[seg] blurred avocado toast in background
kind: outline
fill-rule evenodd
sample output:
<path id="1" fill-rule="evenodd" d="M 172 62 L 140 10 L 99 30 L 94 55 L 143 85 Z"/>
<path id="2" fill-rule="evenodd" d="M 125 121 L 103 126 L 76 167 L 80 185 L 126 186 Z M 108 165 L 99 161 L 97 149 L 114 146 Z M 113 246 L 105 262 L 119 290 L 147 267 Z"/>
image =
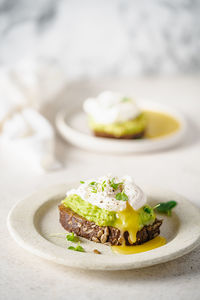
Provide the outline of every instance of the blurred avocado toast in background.
<path id="1" fill-rule="evenodd" d="M 156 218 L 155 210 L 159 205 L 153 208 L 147 204 L 147 199 L 143 191 L 135 184 L 130 176 L 117 177 L 117 176 L 108 175 L 95 179 L 85 181 L 81 181 L 79 187 L 71 190 L 66 193 L 66 197 L 59 206 L 60 216 L 60 223 L 65 229 L 73 234 L 70 240 L 74 239 L 75 235 L 85 238 L 94 242 L 112 246 L 113 251 L 119 253 L 128 254 L 146 251 L 156 248 L 165 244 L 165 239 L 159 236 L 160 232 L 160 227 L 163 221 Z M 172 207 L 170 207 L 169 212 Z"/>
<path id="2" fill-rule="evenodd" d="M 103 137 L 122 139 L 134 139 L 143 137 L 145 131 L 146 125 L 146 120 L 144 115 L 136 104 L 132 98 L 123 96 L 120 94 L 108 91 L 99 94 L 96 98 L 88 98 L 84 103 L 83 107 L 84 111 L 88 114 L 89 124 L 90 128 L 96 136 Z"/>
<path id="3" fill-rule="evenodd" d="M 174 133 L 180 129 L 180 124 L 178 120 L 171 115 L 161 110 L 150 109 L 140 102 L 140 107 L 132 97 L 128 97 L 116 92 L 106 91 L 101 93 L 96 97 L 86 99 L 83 104 L 83 109 L 88 117 L 88 124 L 90 129 L 95 136 L 99 137 L 119 139 L 153 139 L 167 136 Z"/>

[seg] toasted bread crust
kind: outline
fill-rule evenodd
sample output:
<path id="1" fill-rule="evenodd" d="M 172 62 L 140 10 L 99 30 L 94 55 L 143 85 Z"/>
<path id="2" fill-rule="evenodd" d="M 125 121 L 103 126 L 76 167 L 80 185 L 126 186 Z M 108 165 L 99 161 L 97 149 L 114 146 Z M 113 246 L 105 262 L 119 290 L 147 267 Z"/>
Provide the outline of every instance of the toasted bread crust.
<path id="1" fill-rule="evenodd" d="M 126 245 L 131 245 L 129 241 L 129 235 L 127 231 L 123 233 L 117 228 L 110 226 L 99 226 L 94 223 L 89 221 L 83 217 L 77 214 L 72 210 L 68 208 L 67 208 L 63 204 L 59 205 L 60 217 L 60 222 L 63 227 L 70 232 L 74 232 L 78 236 L 83 237 L 89 240 L 100 243 L 111 245 L 121 245 L 125 241 Z M 152 239 L 160 234 L 160 227 L 163 221 L 156 219 L 152 225 L 144 226 L 141 230 L 137 232 L 137 237 L 136 241 L 133 245 L 138 245 L 146 242 Z"/>
<path id="2" fill-rule="evenodd" d="M 112 134 L 108 133 L 101 131 L 103 132 L 97 131 L 93 131 L 94 135 L 98 137 L 110 138 L 121 139 L 139 139 L 143 137 L 145 132 L 144 129 L 143 131 L 136 134 L 125 135 L 119 136 Z"/>

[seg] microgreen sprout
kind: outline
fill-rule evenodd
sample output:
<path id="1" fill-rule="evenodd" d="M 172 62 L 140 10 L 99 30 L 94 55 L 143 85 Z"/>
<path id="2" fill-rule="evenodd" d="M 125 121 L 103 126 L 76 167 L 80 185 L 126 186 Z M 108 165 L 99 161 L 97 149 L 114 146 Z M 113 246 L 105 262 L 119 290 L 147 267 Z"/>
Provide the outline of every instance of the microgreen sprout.
<path id="1" fill-rule="evenodd" d="M 67 248 L 70 250 L 82 252 L 85 252 L 84 248 L 80 245 L 80 241 L 76 247 L 70 246 Z"/>
<path id="2" fill-rule="evenodd" d="M 116 200 L 128 201 L 128 196 L 124 193 L 124 189 L 122 192 L 117 194 L 115 198 L 116 198 Z"/>
<path id="3" fill-rule="evenodd" d="M 112 178 L 111 182 L 110 180 L 110 186 L 115 190 L 117 190 L 119 186 L 123 184 L 123 182 L 115 183 L 114 180 L 115 182 L 115 178 Z"/>
<path id="4" fill-rule="evenodd" d="M 170 201 L 161 203 L 160 203 L 153 207 L 153 209 L 160 213 L 167 214 L 169 216 L 171 216 L 171 212 L 173 208 L 177 205 L 177 202 L 173 200 Z"/>
<path id="5" fill-rule="evenodd" d="M 77 242 L 79 241 L 78 237 L 74 235 L 73 231 L 72 233 L 66 235 L 66 238 L 68 241 Z"/>

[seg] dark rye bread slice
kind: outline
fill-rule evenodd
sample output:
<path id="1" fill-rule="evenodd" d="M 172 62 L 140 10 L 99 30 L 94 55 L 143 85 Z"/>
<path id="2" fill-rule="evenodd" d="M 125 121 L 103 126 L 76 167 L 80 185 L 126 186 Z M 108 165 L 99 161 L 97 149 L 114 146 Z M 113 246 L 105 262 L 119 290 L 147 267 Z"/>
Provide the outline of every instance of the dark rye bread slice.
<path id="1" fill-rule="evenodd" d="M 103 132 L 97 131 L 93 131 L 94 135 L 98 137 L 110 138 L 121 139 L 139 139 L 143 137 L 145 132 L 144 129 L 143 131 L 136 134 L 128 134 L 130 135 L 126 134 L 128 135 L 116 136 L 117 135 L 107 133 L 102 131 Z"/>
<path id="2" fill-rule="evenodd" d="M 63 227 L 69 232 L 73 232 L 77 235 L 85 238 L 92 241 L 105 244 L 112 245 L 121 245 L 125 239 L 126 245 L 131 245 L 129 242 L 129 235 L 127 231 L 122 235 L 120 230 L 117 228 L 109 226 L 99 226 L 94 223 L 87 220 L 83 217 L 77 214 L 72 210 L 68 208 L 67 208 L 63 204 L 59 205 L 60 217 L 60 222 Z M 141 230 L 137 232 L 137 237 L 136 242 L 132 245 L 138 245 L 146 242 L 152 239 L 160 234 L 160 227 L 163 221 L 156 219 L 152 225 L 144 226 Z"/>

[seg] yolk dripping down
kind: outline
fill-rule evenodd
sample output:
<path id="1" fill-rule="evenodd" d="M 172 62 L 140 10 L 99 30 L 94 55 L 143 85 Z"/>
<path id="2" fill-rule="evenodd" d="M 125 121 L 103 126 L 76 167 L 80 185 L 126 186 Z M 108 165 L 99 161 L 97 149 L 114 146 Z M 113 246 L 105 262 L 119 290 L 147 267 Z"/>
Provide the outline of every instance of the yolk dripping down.
<path id="1" fill-rule="evenodd" d="M 131 244 L 135 242 L 136 240 L 136 235 L 139 230 L 140 230 L 139 225 L 139 215 L 138 211 L 135 211 L 127 202 L 126 209 L 117 213 L 117 218 L 115 223 L 115 227 L 119 228 L 121 232 L 129 231 L 129 241 Z"/>
<path id="2" fill-rule="evenodd" d="M 139 219 L 139 212 L 134 210 L 131 206 L 127 203 L 126 209 L 117 213 L 117 219 L 115 225 L 115 227 L 119 228 L 122 233 L 123 233 L 128 230 L 129 236 L 129 241 L 132 245 L 136 240 L 136 236 L 137 232 L 142 228 L 140 228 Z M 112 248 L 113 252 L 121 254 L 131 254 L 143 252 L 151 250 L 157 248 L 166 244 L 166 242 L 165 238 L 159 236 L 141 245 L 131 246 L 126 246 L 125 243 L 120 246 L 112 246 Z"/>

